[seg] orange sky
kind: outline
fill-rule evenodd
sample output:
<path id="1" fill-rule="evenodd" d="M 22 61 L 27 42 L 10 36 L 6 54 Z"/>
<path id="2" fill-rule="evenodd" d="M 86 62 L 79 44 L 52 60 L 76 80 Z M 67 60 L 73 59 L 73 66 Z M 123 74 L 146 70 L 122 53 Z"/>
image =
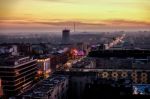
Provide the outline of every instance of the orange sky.
<path id="1" fill-rule="evenodd" d="M 16 28 L 14 29 L 21 28 L 25 29 L 38 28 L 51 28 L 60 29 L 65 27 L 72 28 L 73 23 L 75 22 L 78 27 L 83 27 L 83 29 L 90 28 L 94 29 L 109 28 L 121 28 L 125 29 L 129 28 L 140 29 L 138 28 L 145 29 L 149 29 L 150 27 L 150 0 L 0 0 L 0 29 L 9 29 Z"/>

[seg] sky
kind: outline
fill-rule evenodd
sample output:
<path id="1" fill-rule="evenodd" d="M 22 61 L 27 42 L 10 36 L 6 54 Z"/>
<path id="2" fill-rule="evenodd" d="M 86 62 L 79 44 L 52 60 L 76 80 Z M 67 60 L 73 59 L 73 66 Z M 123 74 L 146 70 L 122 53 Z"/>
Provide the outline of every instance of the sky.
<path id="1" fill-rule="evenodd" d="M 72 30 L 73 30 L 74 23 L 76 26 L 76 31 L 89 31 L 122 30 L 149 30 L 150 26 L 150 0 L 0 0 L 0 31 L 10 32 L 23 31 L 60 31 L 64 28 L 68 28 Z"/>

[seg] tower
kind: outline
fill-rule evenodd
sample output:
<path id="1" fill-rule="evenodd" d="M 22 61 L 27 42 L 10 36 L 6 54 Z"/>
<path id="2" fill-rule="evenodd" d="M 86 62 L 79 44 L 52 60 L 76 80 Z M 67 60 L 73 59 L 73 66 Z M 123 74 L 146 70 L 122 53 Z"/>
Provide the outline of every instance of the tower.
<path id="1" fill-rule="evenodd" d="M 62 43 L 64 44 L 68 44 L 70 41 L 70 30 L 66 29 L 65 28 L 62 32 Z"/>

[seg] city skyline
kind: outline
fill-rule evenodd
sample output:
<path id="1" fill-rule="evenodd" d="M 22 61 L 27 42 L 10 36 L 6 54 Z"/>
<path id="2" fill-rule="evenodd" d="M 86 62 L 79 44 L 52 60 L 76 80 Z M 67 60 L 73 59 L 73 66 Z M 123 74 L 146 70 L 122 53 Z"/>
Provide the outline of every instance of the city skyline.
<path id="1" fill-rule="evenodd" d="M 0 0 L 0 75 L 0 99 L 107 99 L 120 97 L 133 98 L 135 97 L 145 99 L 145 97 L 150 96 L 150 13 L 150 0 Z"/>
<path id="2" fill-rule="evenodd" d="M 8 30 L 21 31 L 25 30 L 32 31 L 36 29 L 40 30 L 55 31 L 59 31 L 64 28 L 69 28 L 73 29 L 73 23 L 76 23 L 78 31 L 79 30 L 95 30 L 99 31 L 100 30 L 104 30 L 104 31 L 109 29 L 112 30 L 149 30 L 150 24 L 150 15 L 148 14 L 150 9 L 150 1 L 148 0 L 128 0 L 124 1 L 116 0 L 81 0 L 83 1 L 77 0 L 3 0 L 1 1 L 0 22 L 1 30 L 7 31 Z"/>

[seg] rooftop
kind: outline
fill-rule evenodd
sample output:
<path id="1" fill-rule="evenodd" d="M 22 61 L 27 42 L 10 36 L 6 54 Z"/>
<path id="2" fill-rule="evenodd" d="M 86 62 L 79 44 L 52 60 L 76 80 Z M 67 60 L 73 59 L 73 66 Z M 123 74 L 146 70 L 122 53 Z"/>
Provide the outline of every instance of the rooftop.
<path id="1" fill-rule="evenodd" d="M 16 65 L 20 63 L 23 63 L 31 59 L 27 56 L 15 56 L 9 55 L 6 57 L 7 56 L 2 57 L 4 56 L 0 56 L 0 66 L 12 66 Z"/>
<path id="2" fill-rule="evenodd" d="M 42 81 L 42 82 L 39 83 L 30 90 L 29 90 L 21 95 L 22 96 L 23 96 L 27 97 L 25 96 L 30 97 L 37 97 L 38 98 L 43 97 L 48 93 L 50 92 L 51 93 L 57 85 L 63 81 L 64 81 L 69 78 L 67 76 L 59 75 L 53 75 L 47 79 Z"/>
<path id="3" fill-rule="evenodd" d="M 96 51 L 92 51 L 89 53 L 89 57 L 93 57 L 104 58 L 114 57 L 123 58 L 129 57 L 140 58 L 150 57 L 150 50 L 100 50 Z"/>
<path id="4" fill-rule="evenodd" d="M 84 58 L 83 60 L 79 61 L 71 66 L 73 67 L 71 68 L 84 68 L 89 65 L 91 64 L 92 59 L 90 58 Z"/>
<path id="5" fill-rule="evenodd" d="M 78 69 L 89 69 L 87 70 L 92 69 L 117 69 L 130 70 L 134 69 L 135 70 L 150 70 L 150 59 L 148 58 L 134 59 L 136 58 L 127 58 L 111 57 L 89 57 L 85 58 L 72 65 L 72 69 L 70 70 L 75 69 L 73 70 Z"/>

